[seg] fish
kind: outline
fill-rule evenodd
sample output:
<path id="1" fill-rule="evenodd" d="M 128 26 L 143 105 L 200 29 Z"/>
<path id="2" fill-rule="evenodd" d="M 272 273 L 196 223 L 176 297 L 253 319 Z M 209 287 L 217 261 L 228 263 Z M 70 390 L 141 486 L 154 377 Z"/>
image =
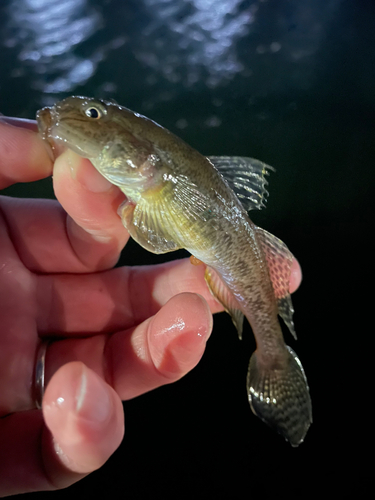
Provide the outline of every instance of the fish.
<path id="1" fill-rule="evenodd" d="M 256 341 L 256 348 L 250 359 L 246 383 L 248 399 L 253 413 L 281 435 L 294 447 L 302 443 L 312 421 L 312 407 L 306 375 L 297 354 L 285 343 L 278 316 L 282 318 L 294 337 L 293 308 L 289 291 L 289 278 L 294 257 L 282 241 L 251 221 L 248 211 L 263 209 L 268 194 L 266 177 L 274 169 L 257 159 L 238 156 L 204 156 L 181 139 L 154 121 L 111 100 L 103 100 L 79 96 L 71 96 L 36 112 L 40 135 L 52 145 L 68 148 L 88 159 L 101 174 L 125 194 L 126 200 L 120 205 L 118 212 L 129 235 L 145 249 L 156 254 L 162 254 L 184 248 L 191 254 L 192 263 L 205 265 L 205 279 L 212 294 L 230 315 L 241 339 L 245 316 L 250 324 Z"/>

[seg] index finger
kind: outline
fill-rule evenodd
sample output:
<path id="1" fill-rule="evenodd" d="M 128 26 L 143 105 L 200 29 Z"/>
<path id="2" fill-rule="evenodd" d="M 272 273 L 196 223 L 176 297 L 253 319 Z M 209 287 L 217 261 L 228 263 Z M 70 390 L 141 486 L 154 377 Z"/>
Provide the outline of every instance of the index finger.
<path id="1" fill-rule="evenodd" d="M 29 182 L 38 180 L 50 176 L 52 173 L 53 162 L 46 145 L 42 139 L 37 133 L 36 122 L 28 120 L 4 117 L 0 117 L 0 190 L 18 182 Z"/>

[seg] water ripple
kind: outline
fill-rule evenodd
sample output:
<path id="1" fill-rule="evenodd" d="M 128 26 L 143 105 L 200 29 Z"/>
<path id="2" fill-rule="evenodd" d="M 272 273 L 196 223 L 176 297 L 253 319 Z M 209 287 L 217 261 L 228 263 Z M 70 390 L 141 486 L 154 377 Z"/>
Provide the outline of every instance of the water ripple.
<path id="1" fill-rule="evenodd" d="M 96 71 L 98 65 L 109 49 L 119 47 L 125 40 L 123 36 L 121 40 L 114 40 L 109 44 L 96 47 L 94 43 L 90 45 L 90 53 L 85 57 L 76 52 L 76 47 L 94 36 L 104 25 L 102 15 L 96 7 L 90 6 L 88 0 L 12 0 L 7 10 L 8 20 L 5 30 L 3 45 L 18 50 L 17 58 L 20 65 L 15 65 L 12 76 L 17 77 L 30 75 L 29 83 L 30 87 L 43 93 L 52 94 L 63 92 L 72 92 L 78 85 L 82 85 L 90 79 Z"/>
<path id="2" fill-rule="evenodd" d="M 135 51 L 137 58 L 154 70 L 160 71 L 165 78 L 173 83 L 182 81 L 189 87 L 199 80 L 204 80 L 208 86 L 215 87 L 242 71 L 243 67 L 236 52 L 236 42 L 247 34 L 254 19 L 254 8 L 241 9 L 242 0 L 193 0 L 186 1 L 166 0 L 142 0 L 151 19 L 149 23 L 143 30 L 143 40 Z M 150 36 L 156 41 L 151 48 L 148 42 Z"/>

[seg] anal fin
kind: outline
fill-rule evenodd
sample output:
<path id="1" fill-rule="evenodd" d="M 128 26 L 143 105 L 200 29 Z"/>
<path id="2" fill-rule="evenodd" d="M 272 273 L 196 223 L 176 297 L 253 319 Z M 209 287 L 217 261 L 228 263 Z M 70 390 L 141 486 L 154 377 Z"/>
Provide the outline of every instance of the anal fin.
<path id="1" fill-rule="evenodd" d="M 242 338 L 243 324 L 244 315 L 238 307 L 238 305 L 232 294 L 227 287 L 218 274 L 214 269 L 207 267 L 205 273 L 205 279 L 210 290 L 212 294 L 223 306 L 225 310 L 229 313 L 234 324 L 237 330 L 238 335 L 240 339 Z"/>

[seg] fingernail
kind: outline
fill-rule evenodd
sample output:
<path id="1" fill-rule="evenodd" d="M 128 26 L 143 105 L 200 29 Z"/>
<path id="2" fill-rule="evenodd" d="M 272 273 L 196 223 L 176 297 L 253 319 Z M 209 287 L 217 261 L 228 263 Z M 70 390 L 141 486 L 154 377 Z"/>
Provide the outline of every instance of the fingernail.
<path id="1" fill-rule="evenodd" d="M 84 367 L 82 371 L 80 383 L 78 384 L 76 394 L 76 404 L 75 411 L 78 416 L 94 424 L 101 424 L 109 418 L 112 410 L 112 402 L 106 383 L 97 375 L 91 370 Z"/>
<path id="2" fill-rule="evenodd" d="M 4 123 L 18 127 L 27 128 L 29 128 L 35 131 L 37 130 L 37 125 L 35 120 L 13 117 L 6 116 L 0 112 L 0 120 L 3 124 Z"/>

